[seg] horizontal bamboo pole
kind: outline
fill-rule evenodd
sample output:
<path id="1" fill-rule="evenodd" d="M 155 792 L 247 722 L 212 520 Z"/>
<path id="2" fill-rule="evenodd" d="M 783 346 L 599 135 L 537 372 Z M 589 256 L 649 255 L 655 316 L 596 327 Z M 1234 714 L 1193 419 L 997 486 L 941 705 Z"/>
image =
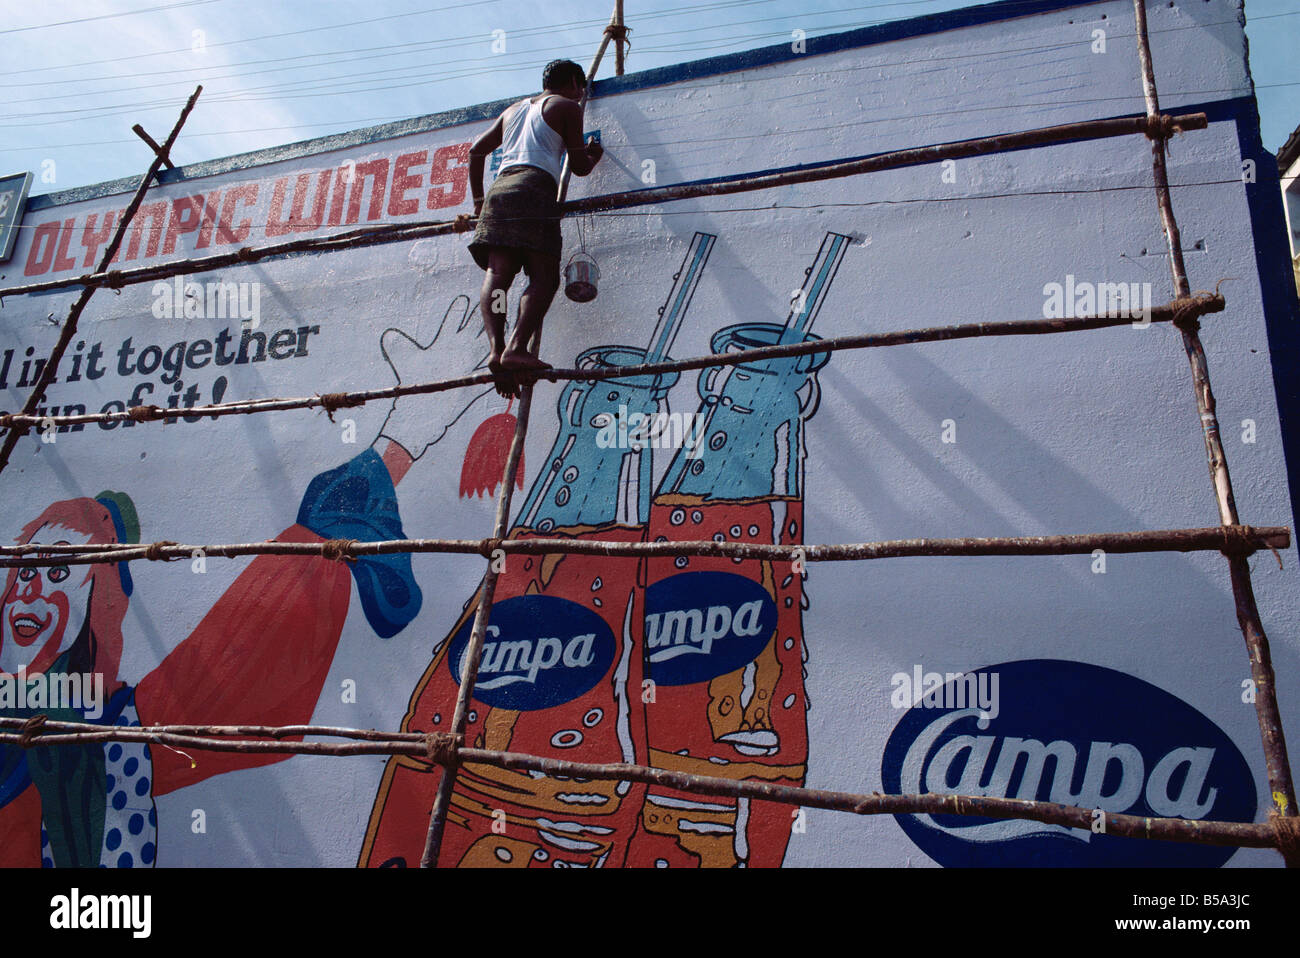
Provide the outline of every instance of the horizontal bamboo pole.
<path id="1" fill-rule="evenodd" d="M 38 747 L 131 741 L 185 749 L 261 754 L 315 754 L 319 755 L 398 754 L 417 756 L 449 768 L 469 762 L 581 779 L 632 781 L 699 794 L 767 801 L 867 815 L 886 814 L 937 814 L 1022 819 L 1092 830 L 1095 812 L 1092 808 L 1018 799 L 929 793 L 908 795 L 860 794 L 692 774 L 626 763 L 583 763 L 513 752 L 457 747 L 457 738 L 446 734 L 392 733 L 324 727 L 206 726 L 110 727 L 50 720 L 36 727 L 22 719 L 0 718 L 0 728 L 25 730 L 0 734 L 0 743 Z M 1241 847 L 1277 847 L 1278 839 L 1273 822 L 1246 823 L 1151 817 L 1105 813 L 1106 835 Z M 285 734 L 335 736 L 361 739 L 344 743 L 283 741 Z M 253 741 L 233 737 L 253 734 L 272 741 Z"/>
<path id="2" fill-rule="evenodd" d="M 65 288 L 87 287 L 119 289 L 178 276 L 211 271 L 291 254 L 324 252 L 365 247 L 460 232 L 453 220 L 395 224 L 381 224 L 342 231 L 325 236 L 288 240 L 256 247 L 242 247 L 223 253 L 123 269 L 102 271 L 64 279 L 51 280 L 0 289 L 0 299 L 18 295 L 49 292 Z"/>
<path id="3" fill-rule="evenodd" d="M 864 158 L 811 167 L 797 167 L 767 174 L 609 194 L 568 201 L 561 208 L 564 215 L 637 206 L 708 196 L 724 195 L 875 172 L 921 164 L 1039 146 L 1136 134 L 1166 136 L 1174 132 L 1206 128 L 1208 121 L 1205 113 L 1174 116 L 1140 117 L 1086 121 L 887 152 Z M 0 298 L 84 286 L 117 288 L 186 274 L 199 273 L 288 254 L 355 248 L 449 234 L 463 229 L 453 220 L 362 227 L 325 236 L 286 241 L 168 263 L 92 273 L 76 277 L 26 284 L 0 289 Z"/>
<path id="4" fill-rule="evenodd" d="M 854 561 L 889 558 L 936 556 L 1025 556 L 1089 554 L 1097 549 L 1112 553 L 1219 551 L 1232 555 L 1247 555 L 1264 548 L 1275 550 L 1290 547 L 1290 528 L 1281 526 L 1257 527 L 1239 526 L 1126 532 L 1006 537 L 920 538 L 847 544 L 782 545 L 706 540 L 651 542 L 620 542 L 566 538 L 410 539 L 363 542 L 352 540 L 328 540 L 321 542 L 261 542 L 237 544 L 184 545 L 165 540 L 149 544 L 106 544 L 95 547 L 28 544 L 0 547 L 0 567 L 42 567 L 146 560 L 188 560 L 199 554 L 205 557 L 257 555 L 314 556 L 346 561 L 368 555 L 400 553 L 443 553 L 477 555 L 491 559 L 496 549 L 506 554 L 567 554 L 615 557 L 655 557 L 706 556 L 784 562 Z"/>
<path id="5" fill-rule="evenodd" d="M 1005 798 L 930 793 L 895 795 L 876 793 L 869 795 L 806 788 L 765 782 L 704 776 L 636 765 L 582 763 L 523 754 L 462 747 L 455 752 L 462 762 L 480 762 L 498 767 L 585 779 L 634 781 L 701 794 L 781 802 L 785 804 L 849 812 L 860 815 L 889 814 L 939 814 L 1024 819 L 1088 830 L 1093 827 L 1095 810 L 1056 803 Z M 1245 847 L 1277 847 L 1278 839 L 1272 823 L 1245 823 L 1148 817 L 1106 812 L 1105 821 L 1106 834 L 1114 836 Z"/>
<path id="6" fill-rule="evenodd" d="M 575 380 L 590 381 L 658 375 L 724 365 L 738 365 L 847 350 L 965 339 L 979 337 L 1062 333 L 1134 325 L 1131 317 L 1095 315 L 1054 319 L 981 322 L 856 335 L 762 347 L 679 360 L 595 369 L 549 369 L 539 376 L 552 381 Z M 46 417 L 14 414 L 0 416 L 0 428 L 33 428 L 49 422 L 51 428 L 82 424 L 126 421 L 189 421 L 182 417 L 245 415 L 302 408 L 323 407 L 329 412 L 377 401 L 493 383 L 490 373 L 485 373 L 425 383 L 349 392 L 318 394 L 308 397 L 256 399 L 174 409 L 154 405 L 134 407 L 120 412 L 75 414 Z M 1226 308 L 1222 295 L 1202 293 L 1150 308 L 1151 323 L 1186 322 Z"/>
<path id="7" fill-rule="evenodd" d="M 256 741 L 237 738 L 211 737 L 148 731 L 140 727 L 98 726 L 97 731 L 64 732 L 26 736 L 20 733 L 0 733 L 0 744 L 35 746 L 83 745 L 108 742 L 140 742 L 171 747 L 181 750 L 190 748 L 210 751 L 285 755 L 300 754 L 333 756 L 406 754 L 428 757 L 427 736 L 421 736 L 421 741 L 364 740 L 340 743 L 286 741 L 279 739 L 272 741 Z"/>
<path id="8" fill-rule="evenodd" d="M 836 162 L 810 168 L 804 167 L 699 184 L 681 184 L 580 199 L 566 203 L 565 212 L 593 212 L 707 196 L 724 195 L 877 172 L 906 167 L 1061 143 L 1100 139 L 1130 134 L 1141 134 L 1161 139 L 1180 131 L 1206 129 L 1208 122 L 1206 113 L 1151 118 L 1147 116 L 1085 121 L 887 152 L 853 160 Z"/>
<path id="9" fill-rule="evenodd" d="M 427 742 L 428 734 L 416 732 L 394 732 L 333 726 L 303 725 L 274 726 L 258 725 L 199 725 L 172 724 L 146 727 L 149 733 L 199 737 L 256 737 L 282 739 L 309 735 L 386 742 Z M 47 719 L 39 724 L 42 736 L 49 732 L 102 732 L 106 727 L 90 723 Z M 29 719 L 0 716 L 0 728 L 21 729 L 29 723 Z M 144 727 L 135 727 L 125 727 L 133 731 L 141 731 Z"/>

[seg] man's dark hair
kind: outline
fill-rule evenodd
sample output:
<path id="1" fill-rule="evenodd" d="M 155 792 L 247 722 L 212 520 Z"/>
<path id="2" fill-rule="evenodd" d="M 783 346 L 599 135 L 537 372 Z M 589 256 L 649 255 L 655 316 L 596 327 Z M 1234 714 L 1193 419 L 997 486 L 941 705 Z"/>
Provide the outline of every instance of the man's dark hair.
<path id="1" fill-rule="evenodd" d="M 571 81 L 576 80 L 580 86 L 586 86 L 586 76 L 581 66 L 571 60 L 554 60 L 546 65 L 543 72 L 543 89 L 554 90 L 567 86 Z"/>

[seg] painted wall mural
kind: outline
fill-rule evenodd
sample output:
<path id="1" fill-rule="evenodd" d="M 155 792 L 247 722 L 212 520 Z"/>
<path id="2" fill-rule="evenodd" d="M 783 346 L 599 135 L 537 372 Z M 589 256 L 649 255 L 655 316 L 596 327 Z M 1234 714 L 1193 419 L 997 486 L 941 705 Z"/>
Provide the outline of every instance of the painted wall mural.
<path id="1" fill-rule="evenodd" d="M 812 564 L 729 558 L 510 555 L 500 575 L 466 736 L 472 746 L 845 791 L 969 793 L 1075 803 L 1114 812 L 1253 822 L 1270 805 L 1244 658 L 1220 555 L 1141 555 L 900 559 Z M 7 569 L 0 601 L 0 716 L 87 720 L 101 725 L 311 724 L 424 732 L 449 730 L 483 574 L 482 557 L 417 554 L 332 558 L 205 556 L 203 544 L 487 535 L 517 408 L 486 385 L 335 410 L 65 426 L 24 437 L 0 481 L 3 537 L 43 545 L 172 540 L 196 544 L 190 560 Z M 1137 325 L 1065 335 L 969 339 L 537 386 L 509 536 L 631 542 L 707 539 L 788 546 L 923 537 L 1101 532 L 1211 525 L 1215 521 L 1182 349 L 1159 325 Z M 1145 140 L 1120 137 L 594 218 L 583 235 L 601 265 L 601 295 L 590 305 L 556 301 L 541 352 L 554 365 L 596 370 L 865 332 L 1042 316 L 1068 291 L 1114 282 L 1161 303 L 1167 290 Z M 641 158 L 657 158 L 660 186 L 1141 110 L 1132 49 L 1113 35 L 1104 63 L 1089 48 L 1093 28 L 1130 22 L 1129 0 L 1072 6 L 1048 1 L 972 11 L 962 30 L 928 18 L 809 43 L 808 55 L 778 47 L 598 86 L 587 117 L 611 158 L 577 188 L 592 194 L 641 188 Z M 487 351 L 473 293 L 482 277 L 454 236 L 264 262 L 96 295 L 42 408 L 49 415 L 320 393 L 435 380 L 484 370 Z M 443 769 L 413 756 L 276 756 L 99 743 L 0 751 L 0 864 L 30 866 L 305 865 L 415 867 Z M 1035 823 L 937 815 L 856 816 L 623 783 L 549 777 L 467 763 L 457 777 L 439 866 L 600 867 L 1278 865 L 1269 851 L 1143 842 Z M 1292 524 L 1276 335 L 1286 323 L 1267 266 L 1277 184 L 1236 182 L 1242 160 L 1259 152 L 1235 6 L 1217 1 L 1151 9 L 1157 73 L 1182 76 L 1181 90 L 1233 89 L 1214 101 L 1169 93 L 1166 110 L 1205 109 L 1210 128 L 1180 137 L 1172 176 L 1196 183 L 1175 193 L 1195 289 L 1237 275 L 1228 313 L 1205 319 L 1204 335 L 1225 435 L 1244 522 Z M 445 218 L 465 207 L 465 147 L 496 113 L 484 108 L 212 165 L 155 187 L 117 262 L 124 267 L 369 222 Z M 124 200 L 109 188 L 32 199 L 2 284 L 74 274 L 92 262 Z M 74 293 L 7 298 L 0 310 L 0 408 L 23 403 Z M 1250 560 L 1288 722 L 1300 690 L 1298 561 Z M 957 56 L 968 70 L 958 111 L 945 65 Z M 1007 61 L 1008 36 L 1029 52 Z"/>
<path id="2" fill-rule="evenodd" d="M 802 580 L 771 562 L 704 558 L 614 563 L 596 556 L 550 555 L 517 559 L 499 580 L 466 737 L 478 747 L 541 754 L 556 750 L 573 761 L 644 763 L 683 771 L 803 784 L 808 749 L 803 680 Z M 525 501 L 514 533 L 638 542 L 687 537 L 782 544 L 802 543 L 803 430 L 817 406 L 816 372 L 830 356 L 708 368 L 699 375 L 700 406 L 686 430 L 663 402 L 674 375 L 569 382 L 560 396 L 558 436 Z M 459 779 L 444 857 L 457 864 L 692 865 L 780 864 L 794 815 L 788 806 L 723 801 L 625 783 L 570 783 L 487 766 L 468 765 Z M 365 865 L 418 862 L 441 767 L 400 755 L 390 761 L 361 858 Z M 713 335 L 714 352 L 805 340 L 850 239 L 832 232 L 825 237 L 785 325 L 750 323 L 724 328 Z M 576 369 L 661 361 L 671 346 L 717 236 L 696 233 L 646 349 L 599 345 L 580 355 Z M 443 731 L 449 726 L 477 603 L 472 600 L 424 675 L 402 726 L 403 731 Z M 670 452 L 673 459 L 658 489 L 652 491 L 654 453 Z M 521 837 L 501 839 L 500 811 Z M 600 443 L 602 429 L 617 441 Z"/>

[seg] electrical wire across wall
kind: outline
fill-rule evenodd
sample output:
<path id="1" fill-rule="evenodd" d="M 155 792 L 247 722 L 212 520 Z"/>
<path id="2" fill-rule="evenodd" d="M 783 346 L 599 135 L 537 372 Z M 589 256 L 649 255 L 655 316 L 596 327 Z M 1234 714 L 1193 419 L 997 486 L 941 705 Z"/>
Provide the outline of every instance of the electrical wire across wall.
<path id="1" fill-rule="evenodd" d="M 1145 0 L 1133 0 L 1146 114 L 1139 120 L 1097 121 L 926 147 L 815 168 L 587 198 L 564 204 L 570 214 L 762 189 L 901 166 L 1085 138 L 1141 133 L 1150 140 L 1158 209 L 1166 238 L 1176 299 L 1152 312 L 1179 329 L 1188 359 L 1221 525 L 1214 528 L 1065 536 L 937 540 L 800 546 L 676 541 L 637 543 L 507 538 L 511 503 L 529 419 L 534 381 L 523 382 L 515 430 L 501 479 L 492 536 L 482 540 L 391 540 L 379 542 L 263 543 L 192 547 L 164 541 L 146 545 L 54 546 L 28 544 L 0 548 L 0 566 L 67 564 L 186 558 L 197 548 L 209 555 L 273 554 L 322 556 L 342 560 L 364 554 L 427 551 L 495 556 L 496 551 L 541 554 L 594 554 L 633 558 L 655 555 L 725 555 L 793 562 L 859 560 L 904 555 L 1038 555 L 1089 552 L 1103 542 L 1110 551 L 1209 550 L 1222 552 L 1228 561 L 1238 619 L 1249 654 L 1272 805 L 1267 823 L 1243 823 L 1105 813 L 1107 835 L 1278 850 L 1289 867 L 1300 867 L 1300 820 L 1278 707 L 1269 647 L 1254 598 L 1247 557 L 1259 549 L 1288 547 L 1289 529 L 1241 525 L 1220 434 L 1207 363 L 1198 335 L 1201 316 L 1225 309 L 1222 296 L 1191 293 L 1168 183 L 1166 142 L 1174 133 L 1206 127 L 1205 114 L 1173 117 L 1160 113 L 1148 40 Z M 688 774 L 629 763 L 593 764 L 464 746 L 464 729 L 477 678 L 498 572 L 492 560 L 482 580 L 450 733 L 406 733 L 312 726 L 164 726 L 128 728 L 49 720 L 47 716 L 0 721 L 0 742 L 30 747 L 110 741 L 142 741 L 167 747 L 282 754 L 401 754 L 418 756 L 445 769 L 431 812 L 422 866 L 436 865 L 451 796 L 460 767 L 467 762 L 550 775 L 649 783 L 699 793 L 869 814 L 942 814 L 1023 819 L 1087 829 L 1095 823 L 1095 809 L 1026 800 L 943 794 L 897 795 L 840 793 L 755 781 Z M 90 296 L 101 286 L 113 287 L 299 251 L 341 249 L 453 232 L 452 223 L 378 227 L 154 267 L 111 272 L 107 269 L 136 210 L 200 92 L 196 91 L 138 187 L 95 274 L 1 291 L 4 296 L 81 285 L 60 338 L 21 413 L 0 420 L 7 433 L 0 457 L 2 471 L 19 437 L 43 420 L 34 414 Z M 683 370 L 788 355 L 982 335 L 1063 332 L 1122 323 L 1086 319 L 972 324 L 780 346 L 652 365 L 656 371 Z M 390 389 L 288 400 L 257 400 L 175 411 L 139 406 L 123 415 L 141 422 L 183 415 L 252 413 L 320 405 L 328 411 L 398 394 Z M 490 376 L 471 376 L 399 388 L 412 394 L 483 385 Z M 625 40 L 620 0 L 588 75 L 593 78 L 608 42 Z M 547 379 L 602 378 L 595 370 L 550 370 Z M 348 739 L 343 742 L 285 741 L 309 735 Z M 43 417 L 67 423 L 104 420 L 94 416 Z M 621 377 L 651 369 L 650 365 L 610 370 Z"/>
<path id="2" fill-rule="evenodd" d="M 126 114 L 144 108 L 159 108 L 169 105 L 174 99 L 164 99 L 142 102 L 137 98 L 129 104 L 114 104 L 61 111 L 42 111 L 38 113 L 0 115 L 0 120 L 17 119 L 15 123 L 0 122 L 0 128 L 19 126 L 26 128 L 97 119 Z M 786 83 L 802 78 L 824 78 L 832 75 L 901 67 L 916 67 L 931 63 L 990 57 L 988 50 L 977 53 L 959 54 L 929 57 L 917 57 L 899 61 L 874 63 L 863 66 L 840 67 L 816 74 L 799 72 L 787 73 L 778 78 L 758 76 L 745 79 L 746 83 L 782 82 Z M 396 77 L 392 79 L 413 79 L 419 82 L 368 87 L 341 92 L 382 92 L 390 90 L 501 74 L 502 67 L 498 66 L 465 69 L 463 64 L 499 59 L 494 56 L 483 58 L 456 57 L 457 68 L 438 72 L 414 74 L 409 77 Z M 339 93 L 332 88 L 321 89 L 320 78 L 305 80 L 288 80 L 283 83 L 242 89 L 236 92 L 218 94 L 215 102 L 249 102 L 266 99 L 266 96 L 253 94 L 274 94 L 279 91 L 279 98 L 295 94 L 291 87 L 305 85 L 311 87 L 311 91 L 294 98 L 338 97 Z M 482 36 L 468 36 L 443 40 L 389 45 L 344 53 L 357 53 L 372 50 L 397 50 L 403 47 L 420 47 L 407 53 L 376 53 L 369 57 L 352 57 L 347 60 L 334 62 L 350 63 L 368 59 L 441 52 L 428 49 L 435 44 L 441 47 L 455 40 L 482 43 Z M 1060 41 L 1047 44 L 1037 44 L 1019 47 L 998 48 L 996 52 L 998 58 L 1005 59 L 1024 54 L 1042 54 L 1047 55 L 1077 46 L 1078 41 Z M 231 127 L 220 133 L 189 134 L 191 137 L 290 129 L 315 126 L 325 126 L 390 119 L 406 119 L 402 116 L 360 118 L 291 126 L 242 129 Z M 312 68 L 313 64 L 286 67 L 282 65 L 288 58 L 248 61 L 247 64 L 233 64 L 229 66 L 252 65 L 264 62 L 275 62 L 278 66 L 248 73 L 227 74 L 204 78 L 204 83 L 226 79 L 241 79 L 253 74 Z M 363 83 L 369 79 L 379 79 L 381 75 L 406 70 L 414 70 L 420 67 L 409 66 L 357 72 L 324 79 L 346 83 Z M 531 71 L 539 68 L 550 58 L 545 50 L 557 51 L 562 47 L 529 49 L 528 54 L 544 54 L 539 58 L 517 62 L 505 69 L 512 71 Z M 1224 20 L 1163 28 L 1152 33 L 1171 33 L 1189 30 L 1202 30 L 1214 26 L 1237 26 L 1237 20 Z M 750 43 L 765 39 L 782 39 L 788 34 L 778 32 L 738 38 L 733 37 L 714 46 L 734 46 L 738 43 Z M 892 22 L 888 19 L 835 26 L 819 27 L 819 31 L 841 29 L 847 27 L 858 28 Z M 119 92 L 129 93 L 145 89 L 156 90 L 155 86 L 142 87 L 96 88 L 95 94 Z M 719 83 L 715 80 L 703 80 L 679 84 L 679 89 L 706 89 Z M 65 119 L 35 122 L 37 117 L 47 117 L 56 113 L 96 114 Z M 148 72 L 100 79 L 117 79 L 164 74 L 175 77 L 176 70 Z M 58 149 L 86 144 L 71 144 L 26 145 L 25 150 Z M 1279 17 L 1300 16 L 1300 11 L 1252 17 L 1252 22 Z M 532 36 L 558 28 L 530 28 L 511 35 Z M 975 109 L 1005 110 L 1014 107 L 1057 104 L 1019 104 Z M 19 86 L 47 86 L 47 81 L 36 83 L 0 84 L 0 88 Z M 1108 36 L 1110 42 L 1136 36 L 1127 33 L 1115 33 Z M 651 50 L 643 48 L 643 52 L 680 52 L 680 46 Z M 70 80 L 48 81 L 57 84 L 93 82 L 81 78 Z M 1219 90 L 1193 91 L 1200 93 L 1234 93 L 1234 89 L 1224 88 Z M 85 93 L 56 95 L 53 99 L 83 97 Z M 1285 83 L 1281 84 L 1256 84 L 1256 88 L 1295 85 Z M 99 143 L 134 142 L 125 140 L 99 141 Z M 953 115 L 972 111 L 966 110 L 953 110 Z M 703 138 L 701 142 L 710 142 L 714 138 Z M 185 71 L 190 74 L 210 71 Z M 666 35 L 677 35 L 681 31 L 676 31 Z"/>

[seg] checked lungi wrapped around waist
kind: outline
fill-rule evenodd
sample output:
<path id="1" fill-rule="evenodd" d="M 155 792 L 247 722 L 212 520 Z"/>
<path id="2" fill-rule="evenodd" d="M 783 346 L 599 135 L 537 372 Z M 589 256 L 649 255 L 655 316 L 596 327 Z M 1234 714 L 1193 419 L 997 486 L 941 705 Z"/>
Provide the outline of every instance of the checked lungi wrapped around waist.
<path id="1" fill-rule="evenodd" d="M 562 247 L 560 207 L 557 199 L 558 185 L 548 172 L 532 166 L 512 166 L 500 173 L 486 194 L 474 234 L 468 248 L 481 269 L 488 269 L 488 248 L 494 246 L 510 247 L 541 252 L 560 258 Z"/>

